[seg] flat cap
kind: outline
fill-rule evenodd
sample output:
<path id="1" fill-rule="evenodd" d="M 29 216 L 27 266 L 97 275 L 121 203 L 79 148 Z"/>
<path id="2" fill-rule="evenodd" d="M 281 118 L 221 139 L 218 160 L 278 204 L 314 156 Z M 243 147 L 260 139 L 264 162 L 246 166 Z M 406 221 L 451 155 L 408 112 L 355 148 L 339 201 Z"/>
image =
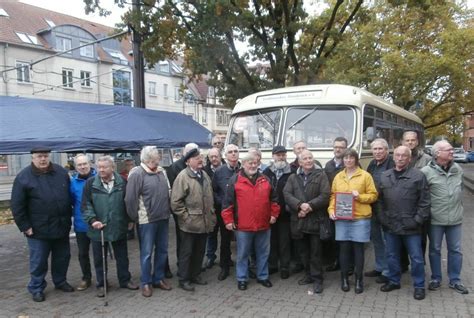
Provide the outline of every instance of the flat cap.
<path id="1" fill-rule="evenodd" d="M 50 153 L 51 151 L 52 150 L 46 147 L 36 147 L 32 149 L 31 149 L 30 153 L 32 154 L 37 153 Z"/>
<path id="2" fill-rule="evenodd" d="M 272 150 L 272 154 L 282 153 L 286 153 L 287 151 L 285 147 L 280 145 L 275 146 Z"/>
<path id="3" fill-rule="evenodd" d="M 183 158 L 185 163 L 186 162 L 189 160 L 189 159 L 200 155 L 200 153 L 199 149 L 195 148 L 191 149 Z"/>

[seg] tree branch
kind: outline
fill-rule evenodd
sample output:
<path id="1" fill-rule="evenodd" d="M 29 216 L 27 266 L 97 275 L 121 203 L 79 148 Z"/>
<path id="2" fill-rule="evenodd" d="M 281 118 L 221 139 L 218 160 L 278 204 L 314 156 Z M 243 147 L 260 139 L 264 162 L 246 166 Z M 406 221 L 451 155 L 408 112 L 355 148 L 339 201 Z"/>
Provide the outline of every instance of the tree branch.
<path id="1" fill-rule="evenodd" d="M 251 86 L 252 88 L 256 89 L 255 84 L 255 82 L 252 77 L 249 73 L 246 67 L 242 62 L 239 55 L 234 42 L 232 34 L 230 31 L 226 31 L 225 34 L 227 42 L 230 47 L 231 51 L 231 53 L 238 67 Z"/>
<path id="2" fill-rule="evenodd" d="M 474 113 L 473 112 L 471 109 L 470 111 L 462 112 L 464 113 L 450 115 L 449 117 L 442 119 L 439 121 L 435 123 L 424 127 L 426 129 L 434 128 L 447 122 L 458 117 L 460 117 Z"/>

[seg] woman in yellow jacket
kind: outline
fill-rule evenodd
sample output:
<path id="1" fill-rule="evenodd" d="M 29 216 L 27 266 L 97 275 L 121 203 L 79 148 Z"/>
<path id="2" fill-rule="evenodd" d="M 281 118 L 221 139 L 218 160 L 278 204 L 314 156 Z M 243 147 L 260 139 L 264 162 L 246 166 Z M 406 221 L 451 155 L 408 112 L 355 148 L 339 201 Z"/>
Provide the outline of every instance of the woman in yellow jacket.
<path id="1" fill-rule="evenodd" d="M 348 279 L 348 272 L 352 257 L 354 255 L 355 274 L 356 282 L 355 289 L 355 293 L 359 294 L 363 292 L 364 243 L 370 241 L 370 228 L 372 211 L 371 204 L 376 201 L 378 194 L 373 180 L 371 175 L 359 167 L 359 154 L 353 149 L 349 149 L 345 151 L 343 158 L 345 169 L 337 174 L 332 184 L 330 204 L 328 210 L 329 216 L 335 221 L 336 235 L 336 241 L 339 241 L 340 247 L 340 252 L 339 256 L 341 268 L 341 289 L 346 292 L 350 290 Z M 342 192 L 351 193 L 354 201 L 353 212 L 353 220 L 339 219 L 335 216 L 335 198 L 337 192 Z"/>

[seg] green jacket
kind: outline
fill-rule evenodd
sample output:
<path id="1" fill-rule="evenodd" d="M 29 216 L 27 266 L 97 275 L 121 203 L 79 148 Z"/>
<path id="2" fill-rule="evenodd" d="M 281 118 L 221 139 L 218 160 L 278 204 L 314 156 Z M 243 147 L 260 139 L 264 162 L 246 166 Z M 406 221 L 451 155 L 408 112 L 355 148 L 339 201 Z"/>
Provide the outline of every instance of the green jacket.
<path id="1" fill-rule="evenodd" d="M 201 170 L 202 178 L 202 185 L 198 180 L 195 174 L 189 167 L 179 173 L 173 184 L 171 199 L 171 209 L 178 219 L 178 225 L 181 231 L 191 233 L 208 233 L 212 232 L 216 223 L 216 216 L 214 211 L 213 194 L 211 180 L 204 170 Z"/>
<path id="2" fill-rule="evenodd" d="M 453 162 L 450 166 L 448 172 L 444 171 L 433 159 L 428 165 L 421 169 L 427 178 L 430 189 L 431 199 L 431 224 L 436 225 L 456 225 L 462 223 L 463 213 L 462 195 L 463 187 L 463 173 L 462 169 L 457 163 Z"/>
<path id="3" fill-rule="evenodd" d="M 85 222 L 90 226 L 87 235 L 94 241 L 101 241 L 100 231 L 92 228 L 91 224 L 96 221 L 100 221 L 106 225 L 104 229 L 104 239 L 107 241 L 116 241 L 126 239 L 127 235 L 128 223 L 131 222 L 126 212 L 124 200 L 126 185 L 126 181 L 118 174 L 114 172 L 114 185 L 110 194 L 103 186 L 99 175 L 88 179 L 84 189 L 82 203 L 82 212 Z"/>

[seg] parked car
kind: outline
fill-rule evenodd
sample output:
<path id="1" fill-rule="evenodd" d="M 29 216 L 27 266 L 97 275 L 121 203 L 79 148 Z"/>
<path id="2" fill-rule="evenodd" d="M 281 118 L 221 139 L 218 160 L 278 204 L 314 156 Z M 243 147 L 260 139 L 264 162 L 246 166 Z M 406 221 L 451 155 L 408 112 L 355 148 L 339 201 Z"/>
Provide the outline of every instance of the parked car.
<path id="1" fill-rule="evenodd" d="M 426 144 L 423 150 L 424 150 L 425 153 L 432 156 L 432 149 L 433 145 L 430 145 Z"/>
<path id="2" fill-rule="evenodd" d="M 463 148 L 454 148 L 454 161 L 457 162 L 467 163 L 468 162 L 468 158 L 467 153 Z"/>
<path id="3" fill-rule="evenodd" d="M 471 151 L 467 153 L 467 158 L 469 162 L 474 162 L 474 151 Z"/>

